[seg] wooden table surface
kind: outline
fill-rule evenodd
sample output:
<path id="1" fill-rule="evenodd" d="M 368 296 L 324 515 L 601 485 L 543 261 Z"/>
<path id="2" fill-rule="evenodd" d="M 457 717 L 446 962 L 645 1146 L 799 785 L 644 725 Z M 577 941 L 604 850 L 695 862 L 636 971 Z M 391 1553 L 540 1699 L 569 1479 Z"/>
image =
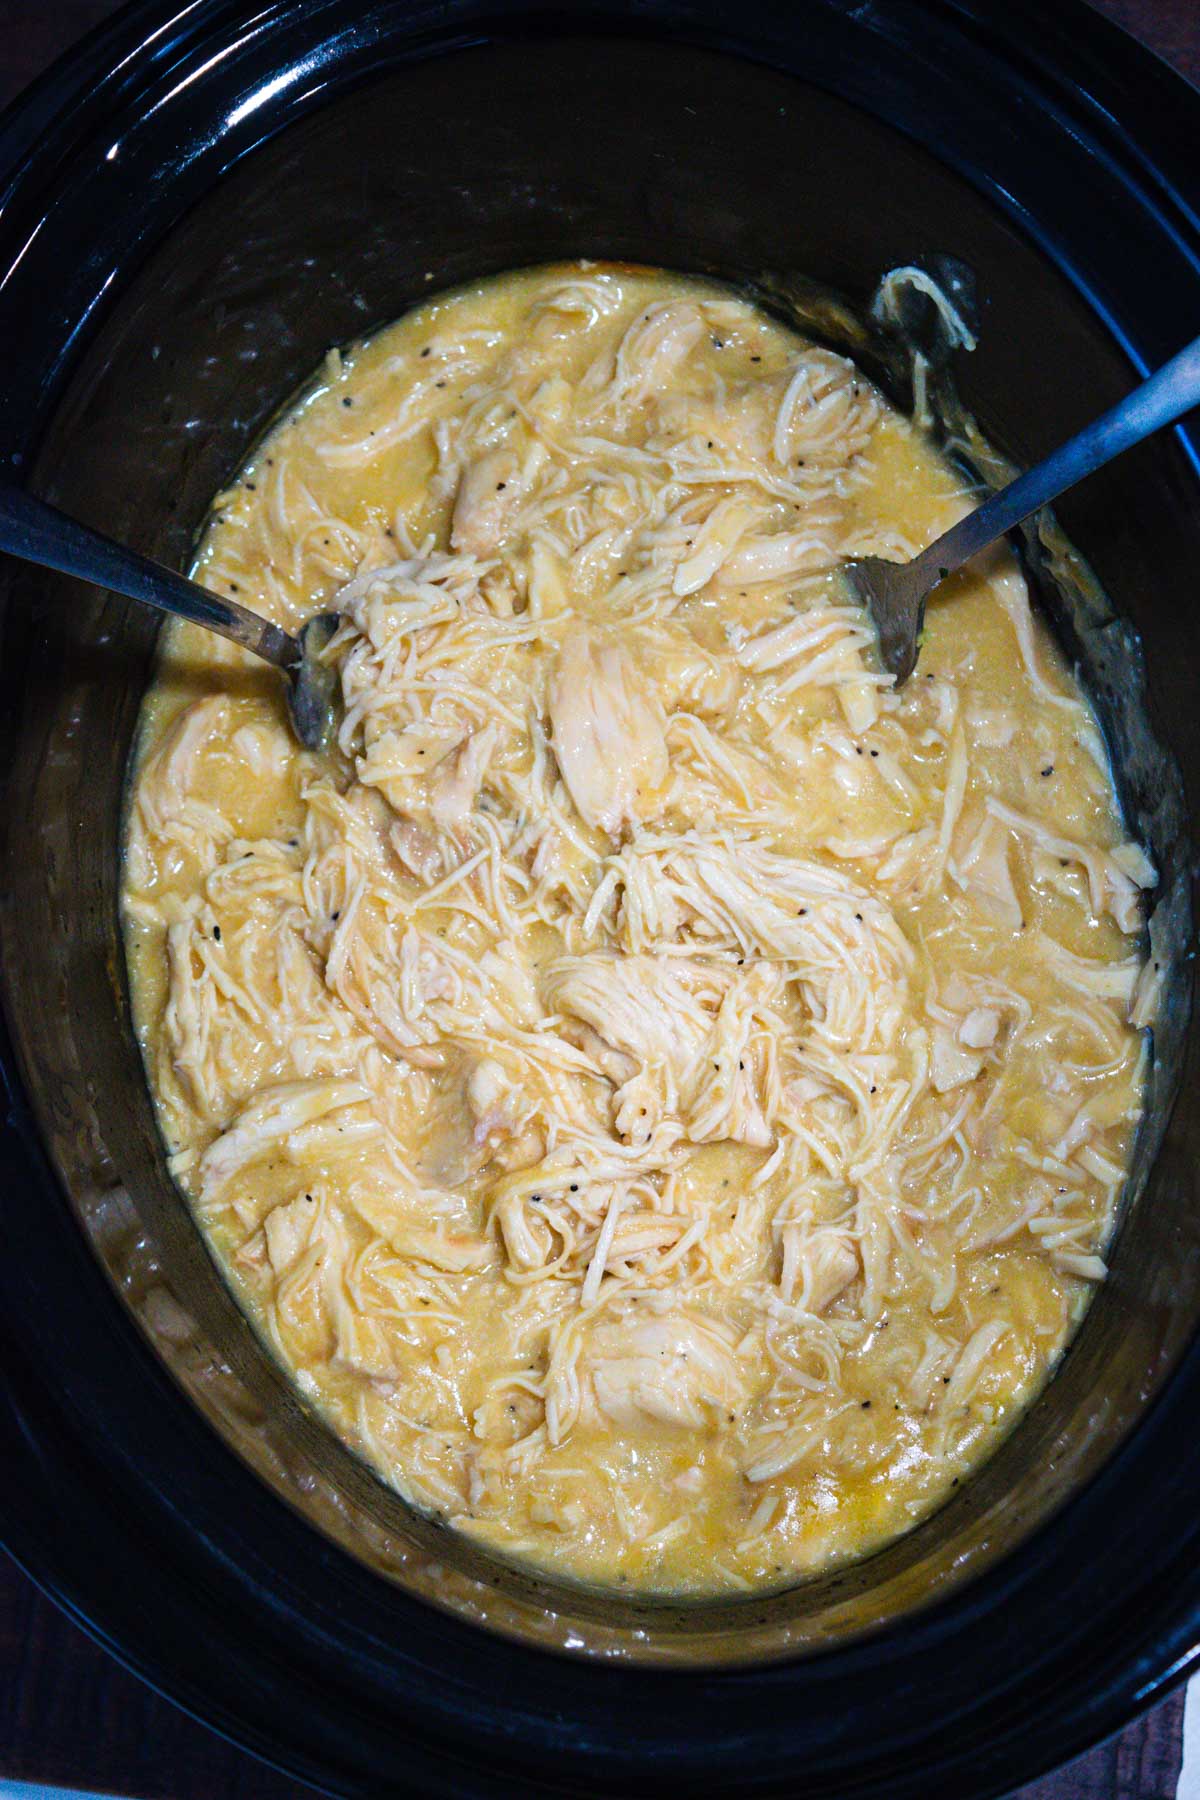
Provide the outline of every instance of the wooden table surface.
<path id="1" fill-rule="evenodd" d="M 300 1800 L 314 1790 L 265 1768 L 181 1712 L 123 1669 L 47 1601 L 7 1558 L 0 1554 L 0 1777 L 158 1800 Z M 1183 1695 L 1178 1692 L 1109 1743 L 1015 1795 L 1012 1800 L 1175 1800 L 1181 1757 Z M 4 105 L 77 38 L 116 9 L 114 0 L 0 0 L 0 106 Z M 1093 0 L 1108 14 L 1200 84 L 1200 0 Z"/>

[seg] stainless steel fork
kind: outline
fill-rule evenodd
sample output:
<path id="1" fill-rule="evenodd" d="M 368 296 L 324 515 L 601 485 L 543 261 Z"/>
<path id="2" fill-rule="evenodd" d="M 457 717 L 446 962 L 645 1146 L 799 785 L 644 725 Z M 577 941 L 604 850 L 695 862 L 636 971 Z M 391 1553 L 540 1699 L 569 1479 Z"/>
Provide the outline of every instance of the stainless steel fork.
<path id="1" fill-rule="evenodd" d="M 1041 462 L 999 491 L 909 562 L 895 563 L 871 556 L 848 564 L 844 570 L 853 592 L 869 608 L 877 630 L 881 660 L 900 687 L 916 667 L 927 598 L 940 583 L 1043 506 L 1146 437 L 1200 405 L 1200 337 L 1124 399 Z"/>

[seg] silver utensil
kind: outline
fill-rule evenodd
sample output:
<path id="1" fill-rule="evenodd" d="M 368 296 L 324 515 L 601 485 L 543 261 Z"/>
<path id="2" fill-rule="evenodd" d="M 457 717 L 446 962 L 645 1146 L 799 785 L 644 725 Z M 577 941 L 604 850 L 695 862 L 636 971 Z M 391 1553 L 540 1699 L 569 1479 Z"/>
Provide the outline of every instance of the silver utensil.
<path id="1" fill-rule="evenodd" d="M 900 687 L 915 669 L 927 598 L 940 583 L 1043 506 L 1141 440 L 1200 405 L 1200 342 L 1198 338 L 1123 400 L 1040 463 L 988 499 L 906 564 L 869 556 L 847 564 L 844 572 L 853 593 L 868 607 L 877 629 L 881 661 Z M 119 545 L 18 488 L 0 484 L 0 550 L 90 582 L 216 631 L 282 670 L 287 679 L 289 715 L 299 741 L 314 750 L 326 743 L 332 726 L 336 682 L 334 672 L 319 659 L 339 623 L 336 613 L 317 614 L 295 637 L 241 605 L 214 594 L 173 571 Z"/>
<path id="2" fill-rule="evenodd" d="M 871 556 L 848 564 L 844 572 L 856 597 L 868 607 L 877 629 L 881 661 L 900 687 L 916 668 L 927 597 L 940 583 L 1043 506 L 1141 440 L 1200 405 L 1200 341 L 1199 337 L 1107 413 L 970 513 L 910 562 L 895 563 Z"/>
<path id="3" fill-rule="evenodd" d="M 217 632 L 280 669 L 286 677 L 288 712 L 297 738 L 307 749 L 322 749 L 332 729 L 336 683 L 335 671 L 320 659 L 339 622 L 337 613 L 325 612 L 314 617 L 294 636 L 250 610 L 103 536 L 19 488 L 0 483 L 0 550 L 73 576 Z"/>

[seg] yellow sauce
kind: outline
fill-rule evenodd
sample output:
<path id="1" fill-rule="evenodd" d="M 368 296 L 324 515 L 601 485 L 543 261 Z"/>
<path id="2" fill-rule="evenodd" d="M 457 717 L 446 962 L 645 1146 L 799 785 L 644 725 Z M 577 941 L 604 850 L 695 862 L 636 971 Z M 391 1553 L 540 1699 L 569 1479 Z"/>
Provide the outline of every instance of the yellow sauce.
<path id="1" fill-rule="evenodd" d="M 333 605 L 346 709 L 340 745 L 314 759 L 291 741 L 276 678 L 212 636 L 173 628 L 145 712 L 127 841 L 125 909 L 136 1022 L 173 1169 L 240 1300 L 315 1406 L 401 1493 L 497 1548 L 587 1580 L 693 1592 L 775 1585 L 876 1547 L 937 1505 L 989 1451 L 1049 1375 L 1102 1270 L 1141 1099 L 1140 892 L 1154 875 L 1123 833 L 1095 722 L 1003 553 L 949 582 L 932 603 L 917 677 L 893 694 L 836 570 L 851 554 L 911 555 L 970 504 L 960 479 L 854 369 L 720 290 L 667 274 L 583 266 L 522 273 L 437 300 L 338 357 L 217 502 L 198 560 L 199 578 L 291 627 Z"/>

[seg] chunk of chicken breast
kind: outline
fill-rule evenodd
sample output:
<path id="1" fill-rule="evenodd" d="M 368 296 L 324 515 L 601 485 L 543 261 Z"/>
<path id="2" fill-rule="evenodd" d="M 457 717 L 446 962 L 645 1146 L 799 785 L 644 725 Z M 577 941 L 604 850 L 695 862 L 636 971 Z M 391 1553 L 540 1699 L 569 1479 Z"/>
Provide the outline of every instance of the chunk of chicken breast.
<path id="1" fill-rule="evenodd" d="M 371 1094 L 360 1082 L 340 1080 L 309 1080 L 282 1084 L 259 1094 L 238 1116 L 231 1126 L 208 1147 L 200 1161 L 201 1192 L 206 1201 L 216 1196 L 241 1169 L 280 1147 L 292 1134 L 325 1119 L 328 1115 L 369 1100 Z"/>
<path id="2" fill-rule="evenodd" d="M 635 1316 L 604 1323 L 596 1329 L 580 1360 L 598 1409 L 617 1425 L 633 1427 L 650 1421 L 693 1428 L 703 1427 L 716 1412 L 727 1415 L 741 1407 L 745 1398 L 743 1378 L 732 1349 L 719 1334 L 693 1313 L 679 1311 L 639 1318 Z"/>
<path id="3" fill-rule="evenodd" d="M 555 756 L 574 805 L 586 822 L 616 837 L 626 825 L 651 815 L 669 770 L 663 709 L 639 675 L 625 651 L 617 644 L 596 642 L 583 629 L 575 629 L 563 642 L 551 686 L 549 700 Z"/>
<path id="4" fill-rule="evenodd" d="M 809 1313 L 820 1315 L 859 1274 L 859 1259 L 853 1240 L 847 1233 L 831 1228 L 811 1229 L 806 1223 L 796 1222 L 784 1226 L 781 1235 L 783 1253 L 779 1284 L 782 1297 L 789 1304 L 797 1304 Z"/>
<path id="5" fill-rule="evenodd" d="M 522 497 L 521 467 L 518 455 L 513 448 L 501 448 L 484 455 L 467 467 L 460 480 L 453 511 L 450 540 L 453 551 L 488 556 L 498 548 L 505 535 L 512 515 Z"/>

